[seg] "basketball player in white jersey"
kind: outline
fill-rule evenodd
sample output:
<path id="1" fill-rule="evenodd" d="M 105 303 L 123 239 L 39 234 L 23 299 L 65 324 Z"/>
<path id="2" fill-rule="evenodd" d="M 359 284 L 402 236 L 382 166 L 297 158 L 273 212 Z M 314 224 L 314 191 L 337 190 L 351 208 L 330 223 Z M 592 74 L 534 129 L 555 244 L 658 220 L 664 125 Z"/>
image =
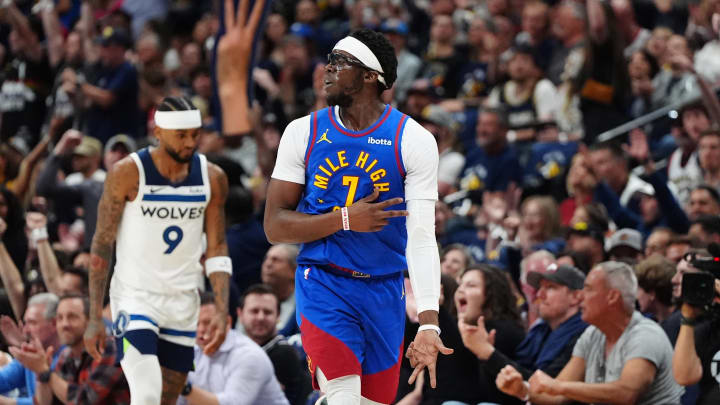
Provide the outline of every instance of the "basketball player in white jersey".
<path id="1" fill-rule="evenodd" d="M 167 97 L 158 107 L 155 117 L 157 146 L 138 151 L 118 162 L 108 174 L 99 206 L 97 228 L 92 242 L 90 272 L 90 323 L 84 336 L 87 351 L 98 360 L 104 347 L 105 335 L 102 314 L 103 301 L 113 244 L 117 241 L 116 262 L 110 288 L 110 299 L 113 321 L 113 333 L 117 340 L 121 364 L 130 388 L 132 405 L 174 404 L 184 387 L 187 373 L 192 369 L 199 304 L 198 288 L 203 282 L 201 259 L 202 253 L 202 234 L 206 234 L 207 243 L 205 268 L 216 297 L 217 313 L 210 328 L 205 354 L 213 354 L 224 341 L 227 326 L 229 283 L 231 264 L 225 239 L 224 205 L 228 189 L 227 177 L 221 169 L 196 152 L 198 132 L 201 122 L 200 112 L 185 98 Z"/>

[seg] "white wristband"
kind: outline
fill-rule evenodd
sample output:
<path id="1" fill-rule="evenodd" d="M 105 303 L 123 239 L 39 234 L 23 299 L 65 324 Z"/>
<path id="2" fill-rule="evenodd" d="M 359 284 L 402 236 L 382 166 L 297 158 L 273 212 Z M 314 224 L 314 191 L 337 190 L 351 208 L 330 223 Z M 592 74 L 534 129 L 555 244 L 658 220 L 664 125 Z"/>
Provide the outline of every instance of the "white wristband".
<path id="1" fill-rule="evenodd" d="M 230 257 L 226 256 L 217 256 L 206 259 L 205 264 L 206 272 L 208 276 L 213 273 L 218 272 L 224 272 L 232 275 L 232 263 Z"/>
<path id="2" fill-rule="evenodd" d="M 46 226 L 41 228 L 36 228 L 31 231 L 31 239 L 36 243 L 43 240 L 47 240 L 48 238 L 48 234 Z"/>
<path id="3" fill-rule="evenodd" d="M 523 400 L 521 401 L 528 402 L 530 399 L 530 386 L 528 382 L 527 381 L 523 381 L 523 384 L 526 390 L 526 393 L 524 397 L 520 399 Z"/>
<path id="4" fill-rule="evenodd" d="M 346 207 L 342 207 L 341 209 L 343 230 L 347 231 L 350 230 L 350 225 L 348 212 L 348 208 Z"/>
<path id="5" fill-rule="evenodd" d="M 438 326 L 431 324 L 422 324 L 424 325 L 420 325 L 418 329 L 418 332 L 426 330 L 432 330 L 436 331 L 439 336 L 441 334 L 441 330 Z"/>

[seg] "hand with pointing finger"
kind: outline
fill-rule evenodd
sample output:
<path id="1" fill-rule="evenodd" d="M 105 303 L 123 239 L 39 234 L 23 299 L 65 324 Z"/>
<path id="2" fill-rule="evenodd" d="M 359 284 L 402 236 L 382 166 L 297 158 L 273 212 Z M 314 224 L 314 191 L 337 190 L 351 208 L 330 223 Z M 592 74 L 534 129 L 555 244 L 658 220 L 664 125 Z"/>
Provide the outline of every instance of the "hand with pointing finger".
<path id="1" fill-rule="evenodd" d="M 471 325 L 466 323 L 461 318 L 458 322 L 458 326 L 464 346 L 474 354 L 481 360 L 486 361 L 491 356 L 495 349 L 494 344 L 496 331 L 494 329 L 489 332 L 487 330 L 484 323 L 484 317 L 480 316 L 477 321 L 477 325 Z"/>
<path id="2" fill-rule="evenodd" d="M 376 232 L 382 230 L 389 222 L 389 218 L 408 216 L 407 210 L 384 210 L 387 208 L 402 203 L 403 199 L 398 197 L 389 199 L 381 202 L 375 202 L 379 196 L 379 190 L 375 189 L 372 194 L 357 201 L 348 207 L 348 213 L 350 225 L 350 230 L 358 232 Z"/>

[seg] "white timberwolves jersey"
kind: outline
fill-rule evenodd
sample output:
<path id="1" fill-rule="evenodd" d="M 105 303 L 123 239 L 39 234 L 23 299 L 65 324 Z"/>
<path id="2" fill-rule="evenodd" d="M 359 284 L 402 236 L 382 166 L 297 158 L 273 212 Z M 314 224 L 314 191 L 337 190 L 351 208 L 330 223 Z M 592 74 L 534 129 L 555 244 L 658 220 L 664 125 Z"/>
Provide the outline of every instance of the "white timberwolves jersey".
<path id="1" fill-rule="evenodd" d="M 138 194 L 134 200 L 126 203 L 119 227 L 117 241 L 117 261 L 113 277 L 129 287 L 166 294 L 198 288 L 202 275 L 201 256 L 203 252 L 204 213 L 211 194 L 206 157 L 196 153 L 192 158 L 188 175 L 184 181 L 174 184 L 160 175 L 147 148 L 130 155 L 138 166 L 139 176 Z"/>

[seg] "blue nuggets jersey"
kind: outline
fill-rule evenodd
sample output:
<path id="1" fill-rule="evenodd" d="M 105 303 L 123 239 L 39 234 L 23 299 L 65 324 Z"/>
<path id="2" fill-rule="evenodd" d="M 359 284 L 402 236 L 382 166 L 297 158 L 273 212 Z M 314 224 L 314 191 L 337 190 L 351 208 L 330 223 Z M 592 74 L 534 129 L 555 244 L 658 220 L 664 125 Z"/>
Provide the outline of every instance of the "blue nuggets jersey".
<path id="1" fill-rule="evenodd" d="M 377 202 L 397 197 L 404 197 L 404 186 L 405 170 L 402 160 L 401 148 L 402 134 L 407 120 L 407 116 L 387 105 L 378 121 L 367 129 L 359 132 L 346 129 L 336 121 L 332 107 L 311 113 L 310 135 L 305 156 L 305 192 L 297 210 L 309 214 L 321 214 L 337 210 L 371 194 L 376 187 L 380 192 Z M 323 239 L 303 244 L 297 260 L 300 265 L 328 266 L 346 271 L 356 271 L 373 276 L 380 276 L 401 272 L 408 268 L 405 256 L 407 240 L 405 217 L 389 219 L 389 224 L 380 231 L 363 233 L 348 231 L 339 231 Z M 388 208 L 391 210 L 405 209 L 405 203 Z M 353 219 L 350 215 L 351 227 Z"/>

